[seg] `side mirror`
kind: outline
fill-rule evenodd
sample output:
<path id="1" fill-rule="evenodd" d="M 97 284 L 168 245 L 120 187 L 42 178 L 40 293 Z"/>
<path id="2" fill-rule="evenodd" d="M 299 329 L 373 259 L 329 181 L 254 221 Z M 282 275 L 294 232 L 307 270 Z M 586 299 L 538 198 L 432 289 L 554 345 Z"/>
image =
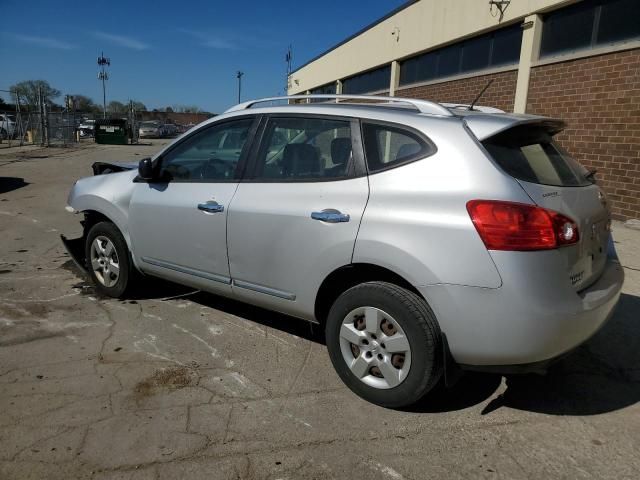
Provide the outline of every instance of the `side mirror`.
<path id="1" fill-rule="evenodd" d="M 152 163 L 151 158 L 144 158 L 139 161 L 138 171 L 139 177 L 144 180 L 153 180 L 154 176 L 153 167 Z"/>

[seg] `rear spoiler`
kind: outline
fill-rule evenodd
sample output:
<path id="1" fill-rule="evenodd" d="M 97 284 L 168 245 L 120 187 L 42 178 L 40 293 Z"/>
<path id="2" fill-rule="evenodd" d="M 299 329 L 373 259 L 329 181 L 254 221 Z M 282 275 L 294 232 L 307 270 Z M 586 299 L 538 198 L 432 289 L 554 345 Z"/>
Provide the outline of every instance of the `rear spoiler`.
<path id="1" fill-rule="evenodd" d="M 528 125 L 542 126 L 548 131 L 550 135 L 554 135 L 560 132 L 566 127 L 566 123 L 562 120 L 546 117 L 522 114 L 492 114 L 486 115 L 480 114 L 464 115 L 464 121 L 466 125 L 477 138 L 482 141 L 517 126 Z"/>

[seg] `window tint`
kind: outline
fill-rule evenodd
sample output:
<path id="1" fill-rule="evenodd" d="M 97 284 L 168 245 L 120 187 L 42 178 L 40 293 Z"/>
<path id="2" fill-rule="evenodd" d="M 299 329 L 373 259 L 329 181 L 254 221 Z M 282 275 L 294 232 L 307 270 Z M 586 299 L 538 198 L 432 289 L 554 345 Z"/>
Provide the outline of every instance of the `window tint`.
<path id="1" fill-rule="evenodd" d="M 222 124 L 208 128 L 191 136 L 165 155 L 162 160 L 162 178 L 173 181 L 217 181 L 230 180 L 234 178 L 236 167 L 247 139 L 253 119 L 243 119 Z"/>
<path id="2" fill-rule="evenodd" d="M 489 153 L 502 169 L 515 178 L 528 182 L 547 185 L 560 186 L 577 186 L 588 185 L 592 183 L 586 178 L 587 170 L 558 147 L 544 128 L 528 126 L 522 126 L 513 128 L 484 141 L 483 144 Z"/>
<path id="3" fill-rule="evenodd" d="M 388 167 L 415 159 L 423 157 L 433 152 L 433 148 L 427 144 L 420 137 L 413 133 L 400 128 L 382 125 L 364 123 L 363 127 L 364 143 L 368 168 L 371 173 Z"/>
<path id="4" fill-rule="evenodd" d="M 602 4 L 599 22 L 599 29 L 597 39 L 597 43 L 609 43 L 640 37 L 640 1 L 636 0 L 614 0 Z"/>
<path id="5" fill-rule="evenodd" d="M 490 68 L 513 64 L 519 62 L 522 34 L 521 26 L 517 24 L 485 34 L 436 50 L 410 58 L 402 62 L 400 66 L 400 85 L 422 82 Z"/>
<path id="6" fill-rule="evenodd" d="M 320 86 L 310 90 L 310 94 L 336 94 L 336 84 L 337 83 L 334 82 L 327 84 Z"/>
<path id="7" fill-rule="evenodd" d="M 571 6 L 574 8 L 566 8 L 552 14 L 544 19 L 541 49 L 541 55 L 563 51 L 573 50 L 588 47 L 591 43 L 591 39 L 595 14 L 594 9 L 590 2 L 586 2 Z"/>
<path id="8" fill-rule="evenodd" d="M 475 41 L 466 43 L 463 47 L 462 65 L 461 67 L 462 71 L 470 71 L 483 69 L 489 67 L 491 44 L 491 38 L 487 36 L 482 36 Z"/>
<path id="9" fill-rule="evenodd" d="M 290 181 L 294 180 L 321 180 L 348 176 L 352 155 L 350 122 L 317 118 L 271 118 L 267 126 L 258 158 L 258 179 Z"/>
<path id="10" fill-rule="evenodd" d="M 545 16 L 543 26 L 541 50 L 541 56 L 545 56 L 574 50 L 587 49 L 616 42 L 640 38 L 640 0 L 585 0 L 576 4 L 555 11 Z"/>
<path id="11" fill-rule="evenodd" d="M 342 93 L 347 94 L 359 94 L 379 91 L 388 89 L 390 84 L 390 65 L 388 65 L 383 67 L 351 77 L 347 79 L 343 80 Z"/>

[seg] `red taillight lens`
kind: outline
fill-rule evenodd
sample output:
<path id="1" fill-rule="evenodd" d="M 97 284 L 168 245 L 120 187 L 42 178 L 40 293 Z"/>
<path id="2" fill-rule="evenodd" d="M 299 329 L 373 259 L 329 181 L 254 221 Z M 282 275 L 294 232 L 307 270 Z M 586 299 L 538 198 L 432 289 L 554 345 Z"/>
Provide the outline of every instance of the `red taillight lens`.
<path id="1" fill-rule="evenodd" d="M 496 250 L 525 251 L 551 249 L 576 243 L 579 237 L 577 224 L 569 218 L 557 212 L 532 205 L 504 201 L 488 200 L 472 200 L 467 203 L 468 212 L 487 249 Z"/>

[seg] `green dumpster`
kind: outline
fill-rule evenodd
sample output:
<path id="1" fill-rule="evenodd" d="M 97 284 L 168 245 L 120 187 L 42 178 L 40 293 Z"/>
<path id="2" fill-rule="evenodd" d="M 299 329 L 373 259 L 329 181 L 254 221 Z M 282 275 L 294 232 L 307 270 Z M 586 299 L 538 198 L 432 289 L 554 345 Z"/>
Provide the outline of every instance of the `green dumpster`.
<path id="1" fill-rule="evenodd" d="M 125 145 L 128 143 L 129 133 L 128 123 L 126 119 L 100 119 L 95 121 L 95 142 L 101 144 Z"/>

